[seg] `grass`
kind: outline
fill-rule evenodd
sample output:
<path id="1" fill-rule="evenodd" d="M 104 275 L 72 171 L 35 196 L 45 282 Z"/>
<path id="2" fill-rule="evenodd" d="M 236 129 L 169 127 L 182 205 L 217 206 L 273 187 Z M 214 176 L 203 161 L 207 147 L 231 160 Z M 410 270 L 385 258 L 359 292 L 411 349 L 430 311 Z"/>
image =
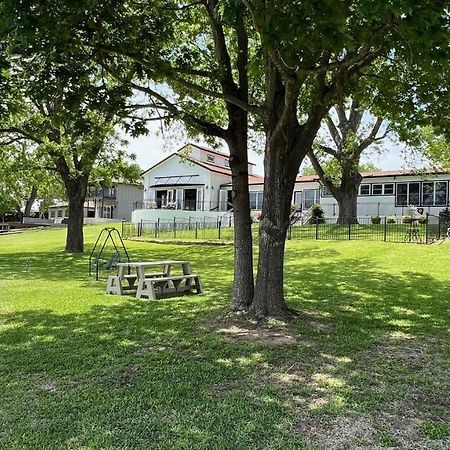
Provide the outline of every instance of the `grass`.
<path id="1" fill-rule="evenodd" d="M 65 230 L 55 229 L 0 237 L 0 448 L 7 449 L 356 449 L 360 448 L 449 449 L 450 350 L 449 345 L 450 318 L 448 289 L 450 278 L 450 245 L 415 246 L 376 242 L 292 240 L 287 243 L 286 292 L 289 304 L 300 312 L 299 320 L 289 323 L 272 321 L 257 325 L 248 316 L 228 314 L 232 268 L 232 248 L 126 242 L 133 259 L 188 258 L 195 272 L 202 275 L 206 295 L 167 299 L 154 302 L 104 294 L 105 282 L 87 278 L 87 255 L 66 255 L 62 251 Z M 86 227 L 87 248 L 91 247 L 100 227 Z"/>

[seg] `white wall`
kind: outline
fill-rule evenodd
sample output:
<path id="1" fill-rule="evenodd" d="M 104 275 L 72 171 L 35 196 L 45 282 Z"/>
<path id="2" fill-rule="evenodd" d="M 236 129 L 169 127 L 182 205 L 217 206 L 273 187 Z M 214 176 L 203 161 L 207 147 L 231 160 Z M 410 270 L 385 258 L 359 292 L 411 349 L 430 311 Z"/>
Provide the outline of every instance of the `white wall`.
<path id="1" fill-rule="evenodd" d="M 408 206 L 396 206 L 396 195 L 360 195 L 358 198 L 358 218 L 369 217 L 373 215 L 388 216 L 401 216 L 409 213 L 410 209 Z M 363 179 L 362 184 L 376 184 L 413 182 L 432 181 L 450 181 L 450 175 L 446 174 L 440 174 L 438 175 L 422 177 L 417 175 L 376 177 L 370 177 Z M 319 201 L 324 211 L 326 217 L 337 217 L 339 212 L 337 201 L 332 196 L 323 196 L 321 191 Z M 310 189 L 320 189 L 320 184 L 318 181 L 296 182 L 292 201 L 294 204 L 294 196 L 297 191 L 303 192 Z M 434 215 L 438 215 L 445 206 L 420 206 L 427 212 Z M 250 185 L 250 191 L 263 191 L 263 185 Z M 448 191 L 448 204 L 450 205 L 450 194 Z M 447 189 L 450 191 L 450 182 Z"/>
<path id="2" fill-rule="evenodd" d="M 176 220 L 185 221 L 189 221 L 190 218 L 192 222 L 205 220 L 208 222 L 214 221 L 226 214 L 225 212 L 207 211 L 191 211 L 179 210 L 157 209 L 142 209 L 133 211 L 131 221 L 134 223 L 139 223 L 140 221 L 155 222 L 159 220 L 164 222 Z"/>

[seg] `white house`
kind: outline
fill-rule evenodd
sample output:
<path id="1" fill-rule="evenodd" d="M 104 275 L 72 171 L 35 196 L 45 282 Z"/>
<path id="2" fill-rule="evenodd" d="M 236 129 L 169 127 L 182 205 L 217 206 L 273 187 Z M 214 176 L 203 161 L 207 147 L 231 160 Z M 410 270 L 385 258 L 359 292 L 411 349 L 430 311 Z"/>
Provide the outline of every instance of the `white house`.
<path id="1" fill-rule="evenodd" d="M 194 144 L 188 144 L 142 173 L 144 184 L 144 195 L 142 205 L 133 212 L 133 223 L 142 220 L 148 220 L 206 216 L 214 217 L 223 215 L 232 208 L 231 197 L 231 189 L 227 187 L 231 182 L 231 171 L 229 167 L 229 155 L 221 152 Z M 252 174 L 254 164 L 248 163 L 249 182 L 262 182 L 262 177 Z"/>
<path id="2" fill-rule="evenodd" d="M 358 199 L 358 216 L 362 218 L 374 215 L 387 216 L 401 216 L 409 212 L 411 206 L 421 207 L 426 212 L 436 215 L 450 204 L 450 169 L 443 169 L 439 171 L 425 171 L 421 172 L 410 170 L 394 170 L 362 173 L 363 180 L 359 188 Z M 319 178 L 315 176 L 297 176 L 292 202 L 304 210 L 309 208 L 312 204 L 317 203 L 321 205 L 326 217 L 334 217 L 338 215 L 339 209 L 337 202 L 321 184 Z M 263 194 L 263 180 L 255 182 L 250 182 L 250 200 L 252 210 L 257 211 L 261 209 Z"/>

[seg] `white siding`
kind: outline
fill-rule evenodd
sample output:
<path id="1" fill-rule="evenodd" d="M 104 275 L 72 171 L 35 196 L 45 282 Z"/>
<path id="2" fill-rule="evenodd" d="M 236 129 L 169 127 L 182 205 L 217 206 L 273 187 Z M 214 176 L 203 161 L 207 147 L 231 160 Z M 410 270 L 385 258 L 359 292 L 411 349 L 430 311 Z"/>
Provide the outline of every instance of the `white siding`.
<path id="1" fill-rule="evenodd" d="M 143 185 L 121 184 L 117 184 L 116 189 L 116 208 L 113 217 L 120 220 L 131 220 L 132 211 L 133 211 L 135 202 L 142 202 L 143 198 Z"/>

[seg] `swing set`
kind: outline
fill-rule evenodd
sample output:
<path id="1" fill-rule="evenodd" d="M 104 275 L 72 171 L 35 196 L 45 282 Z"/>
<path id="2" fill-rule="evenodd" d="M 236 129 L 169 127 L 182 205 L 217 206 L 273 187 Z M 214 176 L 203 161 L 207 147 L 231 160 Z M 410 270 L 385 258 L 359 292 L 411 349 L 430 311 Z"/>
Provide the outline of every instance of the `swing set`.
<path id="1" fill-rule="evenodd" d="M 100 233 L 90 254 L 89 261 L 89 277 L 94 273 L 98 282 L 101 269 L 102 270 L 111 270 L 117 268 L 117 264 L 121 262 L 130 262 L 130 258 L 120 234 L 116 228 L 110 227 L 105 227 Z"/>

